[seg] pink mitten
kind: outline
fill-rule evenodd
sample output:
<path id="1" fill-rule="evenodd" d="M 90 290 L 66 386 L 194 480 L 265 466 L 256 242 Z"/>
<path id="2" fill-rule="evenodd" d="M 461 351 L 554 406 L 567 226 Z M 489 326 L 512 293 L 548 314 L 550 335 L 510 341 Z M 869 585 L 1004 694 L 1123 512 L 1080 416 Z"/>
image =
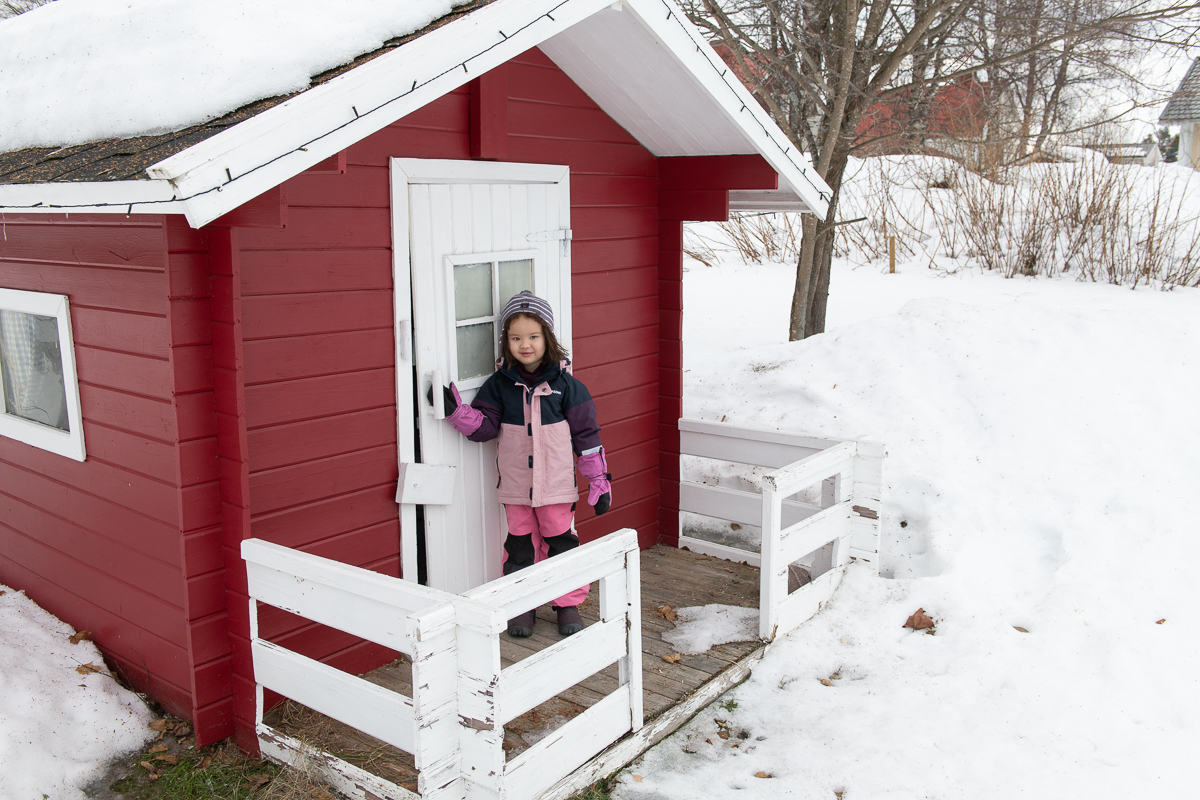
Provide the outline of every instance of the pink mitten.
<path id="1" fill-rule="evenodd" d="M 479 428 L 483 420 L 483 415 L 479 410 L 467 404 L 462 403 L 461 398 L 455 385 L 451 383 L 444 392 L 448 391 L 445 400 L 446 419 L 457 431 L 465 436 L 472 434 Z M 454 407 L 451 407 L 451 395 Z"/>
<path id="2" fill-rule="evenodd" d="M 611 504 L 611 475 L 607 471 L 606 459 L 602 448 L 594 452 L 583 455 L 578 458 L 578 466 L 580 471 L 589 481 L 588 503 L 592 506 L 598 515 L 606 512 Z"/>

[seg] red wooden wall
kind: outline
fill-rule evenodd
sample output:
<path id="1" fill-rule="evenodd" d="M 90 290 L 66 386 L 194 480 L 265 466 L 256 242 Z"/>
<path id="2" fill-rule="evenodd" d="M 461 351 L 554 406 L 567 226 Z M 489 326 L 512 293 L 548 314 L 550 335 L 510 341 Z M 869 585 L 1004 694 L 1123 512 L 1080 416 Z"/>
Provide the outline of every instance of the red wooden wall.
<path id="1" fill-rule="evenodd" d="M 223 568 L 213 543 L 219 532 L 213 422 L 204 235 L 186 229 L 180 220 L 157 217 L 5 215 L 0 243 L 0 287 L 69 295 L 88 461 L 81 463 L 0 437 L 0 581 L 26 590 L 31 598 L 78 629 L 89 629 L 109 660 L 135 688 L 149 693 L 175 714 L 196 720 L 198 732 L 229 731 L 228 676 Z"/>

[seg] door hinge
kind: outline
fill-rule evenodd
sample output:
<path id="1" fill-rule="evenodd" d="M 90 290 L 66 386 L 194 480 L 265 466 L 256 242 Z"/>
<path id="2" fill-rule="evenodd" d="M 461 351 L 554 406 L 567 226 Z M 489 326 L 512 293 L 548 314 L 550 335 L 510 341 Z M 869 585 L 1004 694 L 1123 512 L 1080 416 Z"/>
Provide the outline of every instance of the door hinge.
<path id="1" fill-rule="evenodd" d="M 560 229 L 530 233 L 527 236 L 527 241 L 531 243 L 536 243 L 558 241 L 561 243 L 563 257 L 569 255 L 569 249 L 572 238 L 572 231 L 569 227 Z"/>

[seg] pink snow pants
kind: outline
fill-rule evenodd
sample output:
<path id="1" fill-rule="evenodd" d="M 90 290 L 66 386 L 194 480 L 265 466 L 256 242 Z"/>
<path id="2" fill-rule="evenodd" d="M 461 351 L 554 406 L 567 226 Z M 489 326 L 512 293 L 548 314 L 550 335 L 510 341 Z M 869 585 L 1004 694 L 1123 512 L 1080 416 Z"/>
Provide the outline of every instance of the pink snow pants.
<path id="1" fill-rule="evenodd" d="M 573 503 L 562 503 L 536 507 L 512 504 L 505 505 L 509 534 L 505 544 L 504 562 L 505 566 L 504 573 L 508 574 L 578 546 L 578 538 L 573 529 Z M 560 607 L 577 606 L 587 598 L 590 587 L 586 585 L 569 592 L 552 601 L 552 605 Z"/>

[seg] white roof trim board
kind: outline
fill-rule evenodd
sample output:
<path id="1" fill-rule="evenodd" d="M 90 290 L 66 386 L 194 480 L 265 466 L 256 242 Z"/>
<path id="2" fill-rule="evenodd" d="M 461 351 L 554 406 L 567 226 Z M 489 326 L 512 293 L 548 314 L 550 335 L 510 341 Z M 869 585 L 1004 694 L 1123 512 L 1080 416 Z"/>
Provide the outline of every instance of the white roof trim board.
<path id="1" fill-rule="evenodd" d="M 149 181 L 81 182 L 0 185 L 0 209 L 10 211 L 141 213 L 183 213 L 194 228 L 202 226 L 534 46 L 538 46 L 599 105 L 656 156 L 761 154 L 781 176 L 777 192 L 731 192 L 731 208 L 826 212 L 829 189 L 815 173 L 808 158 L 801 155 L 670 0 L 499 0 L 211 137 L 148 168 Z"/>

